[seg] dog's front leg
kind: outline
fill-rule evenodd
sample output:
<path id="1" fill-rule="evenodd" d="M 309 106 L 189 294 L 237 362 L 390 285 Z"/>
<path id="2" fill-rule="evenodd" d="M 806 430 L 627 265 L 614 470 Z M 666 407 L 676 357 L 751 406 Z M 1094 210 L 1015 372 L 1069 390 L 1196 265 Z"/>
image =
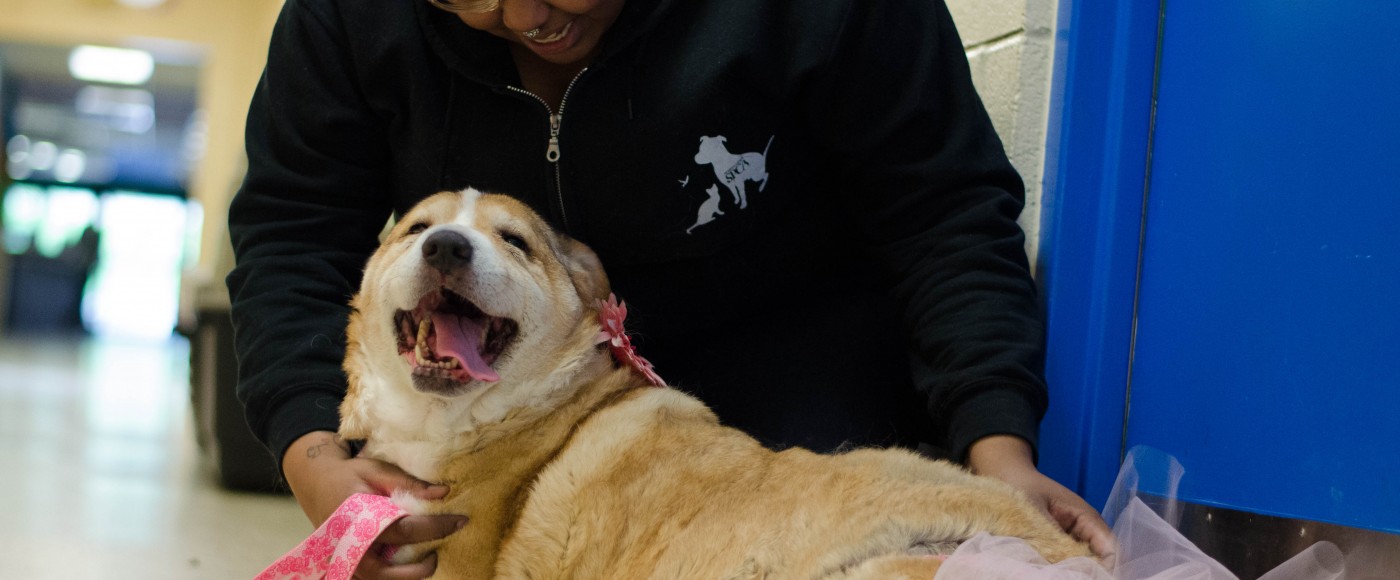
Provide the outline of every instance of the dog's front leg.
<path id="1" fill-rule="evenodd" d="M 446 539 L 439 539 L 426 542 L 394 546 L 387 555 L 387 559 L 393 564 L 397 565 L 418 562 L 433 552 L 444 543 Z M 400 508 L 412 516 L 433 515 L 439 514 L 430 508 L 430 502 L 421 499 L 404 490 L 396 490 L 391 495 L 391 500 Z"/>
<path id="2" fill-rule="evenodd" d="M 846 570 L 827 580 L 933 580 L 946 556 L 911 555 L 907 554 L 890 554 L 864 561 L 859 565 Z"/>

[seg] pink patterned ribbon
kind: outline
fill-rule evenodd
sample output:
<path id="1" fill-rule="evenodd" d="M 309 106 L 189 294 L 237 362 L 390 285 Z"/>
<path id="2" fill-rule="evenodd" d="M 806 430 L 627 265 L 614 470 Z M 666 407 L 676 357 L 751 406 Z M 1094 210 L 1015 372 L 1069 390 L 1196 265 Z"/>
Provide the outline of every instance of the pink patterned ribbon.
<path id="1" fill-rule="evenodd" d="M 350 580 L 357 566 L 377 538 L 388 526 L 408 514 L 396 505 L 388 497 L 365 494 L 355 494 L 343 502 L 333 515 L 298 546 L 283 556 L 258 575 L 254 580 Z"/>

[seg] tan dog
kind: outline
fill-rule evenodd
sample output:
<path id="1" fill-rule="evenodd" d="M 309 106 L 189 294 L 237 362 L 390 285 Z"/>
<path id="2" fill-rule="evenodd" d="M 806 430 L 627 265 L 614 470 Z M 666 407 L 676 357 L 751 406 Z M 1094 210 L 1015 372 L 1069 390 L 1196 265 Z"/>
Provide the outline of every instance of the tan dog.
<path id="1" fill-rule="evenodd" d="M 369 262 L 349 327 L 348 371 L 351 388 L 341 410 L 341 436 L 368 441 L 362 453 L 398 464 L 420 479 L 448 484 L 452 492 L 441 502 L 422 503 L 402 495 L 395 498 L 411 512 L 467 514 L 472 521 L 444 543 L 406 547 L 395 558 L 404 562 L 438 550 L 438 578 L 822 578 L 932 578 L 940 561 L 934 557 L 979 532 L 1022 537 L 1051 561 L 1088 553 L 1011 488 L 953 466 L 896 450 L 862 450 L 831 456 L 795 449 L 774 453 L 737 430 L 721 426 L 706 405 L 675 389 L 650 387 L 632 367 L 618 368 L 606 344 L 600 344 L 599 302 L 610 292 L 601 265 L 590 249 L 551 230 L 536 214 L 512 198 L 469 191 L 434 195 L 406 214 Z"/>

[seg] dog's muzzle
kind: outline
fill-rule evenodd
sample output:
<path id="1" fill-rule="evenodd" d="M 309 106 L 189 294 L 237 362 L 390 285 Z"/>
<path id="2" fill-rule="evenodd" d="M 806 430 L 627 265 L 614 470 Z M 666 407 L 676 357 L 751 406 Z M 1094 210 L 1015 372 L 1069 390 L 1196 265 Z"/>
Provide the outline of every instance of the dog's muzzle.
<path id="1" fill-rule="evenodd" d="M 465 297 L 445 285 L 423 295 L 415 309 L 396 311 L 393 322 L 396 331 L 399 351 L 411 367 L 415 384 L 421 390 L 436 392 L 453 392 L 462 384 L 473 381 L 494 382 L 501 379 L 491 365 L 513 344 L 518 332 L 518 324 L 513 320 L 488 315 Z M 471 241 L 463 234 L 450 230 L 440 230 L 429 235 L 420 246 L 423 263 L 448 278 L 471 269 L 474 251 Z"/>

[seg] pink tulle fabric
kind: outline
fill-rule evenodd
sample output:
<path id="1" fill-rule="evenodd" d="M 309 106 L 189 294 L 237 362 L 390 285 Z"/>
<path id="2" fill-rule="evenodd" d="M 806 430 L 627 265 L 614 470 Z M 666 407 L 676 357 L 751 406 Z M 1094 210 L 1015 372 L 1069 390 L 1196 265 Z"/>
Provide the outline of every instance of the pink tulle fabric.
<path id="1" fill-rule="evenodd" d="M 407 514 L 387 497 L 367 494 L 355 494 L 345 500 L 333 515 L 322 524 L 311 536 L 260 573 L 254 580 L 350 580 L 357 566 L 379 535 L 391 524 Z"/>
<path id="2" fill-rule="evenodd" d="M 1149 471 L 1165 485 L 1153 489 L 1166 489 L 1169 497 L 1174 499 L 1178 483 L 1184 471 L 1174 459 L 1149 449 L 1136 448 L 1128 454 L 1105 510 L 1105 518 L 1112 526 L 1119 548 L 1111 570 L 1088 558 L 1074 558 L 1053 564 L 1048 563 L 1023 540 L 979 534 L 961 545 L 942 565 L 934 580 L 1239 580 L 1237 576 L 1204 553 L 1137 497 L 1144 464 L 1150 464 Z M 1345 580 L 1347 576 L 1344 554 L 1331 542 L 1319 542 L 1263 576 L 1259 580 Z"/>

